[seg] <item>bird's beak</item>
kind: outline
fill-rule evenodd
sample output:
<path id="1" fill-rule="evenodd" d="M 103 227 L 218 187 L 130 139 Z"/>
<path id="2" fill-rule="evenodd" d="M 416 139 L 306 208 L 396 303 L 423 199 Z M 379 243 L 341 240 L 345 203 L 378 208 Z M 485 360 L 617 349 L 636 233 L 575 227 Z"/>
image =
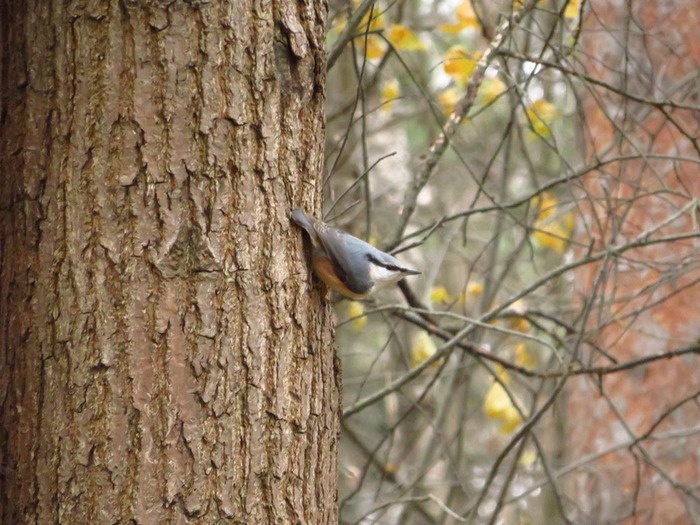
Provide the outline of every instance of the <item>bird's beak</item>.
<path id="1" fill-rule="evenodd" d="M 422 273 L 422 272 L 410 269 L 405 268 L 401 268 L 401 273 L 407 276 L 412 275 L 418 275 Z"/>

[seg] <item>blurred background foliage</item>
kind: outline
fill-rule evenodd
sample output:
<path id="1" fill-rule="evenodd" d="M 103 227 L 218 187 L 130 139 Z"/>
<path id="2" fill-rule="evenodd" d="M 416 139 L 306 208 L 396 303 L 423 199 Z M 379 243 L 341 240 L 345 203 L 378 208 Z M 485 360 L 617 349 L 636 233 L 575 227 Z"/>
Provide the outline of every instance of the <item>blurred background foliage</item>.
<path id="1" fill-rule="evenodd" d="M 337 343 L 343 366 L 344 406 L 340 490 L 341 522 L 351 524 L 509 523 L 699 523 L 700 373 L 696 371 L 700 326 L 694 306 L 700 301 L 698 245 L 698 78 L 700 51 L 689 21 L 698 19 L 700 2 L 548 0 L 517 2 L 476 0 L 331 1 L 328 23 L 329 61 L 324 218 L 424 271 L 405 286 L 364 303 L 335 299 L 339 322 Z"/>

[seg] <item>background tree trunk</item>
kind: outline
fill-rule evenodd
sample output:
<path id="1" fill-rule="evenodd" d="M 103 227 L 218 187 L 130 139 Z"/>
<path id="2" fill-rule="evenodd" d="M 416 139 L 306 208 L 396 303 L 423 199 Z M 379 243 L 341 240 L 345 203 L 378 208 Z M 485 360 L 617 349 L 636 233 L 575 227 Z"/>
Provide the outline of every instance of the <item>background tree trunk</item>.
<path id="1" fill-rule="evenodd" d="M 580 206 L 590 230 L 581 236 L 596 239 L 596 246 L 614 244 L 660 227 L 665 235 L 681 236 L 697 230 L 697 210 L 669 219 L 700 193 L 700 171 L 698 167 L 698 112 L 691 107 L 697 104 L 697 83 L 686 89 L 687 79 L 697 73 L 700 56 L 696 30 L 700 0 L 691 0 L 673 5 L 653 0 L 637 4 L 597 0 L 590 3 L 584 39 L 587 73 L 623 93 L 630 92 L 672 100 L 677 107 L 659 108 L 636 103 L 598 86 L 584 93 L 587 155 L 595 160 L 613 152 L 623 159 L 583 178 L 588 199 Z M 634 444 L 605 455 L 598 468 L 590 468 L 575 480 L 583 508 L 594 522 L 686 524 L 700 520 L 700 500 L 698 496 L 700 435 L 688 428 L 697 428 L 700 390 L 697 356 L 688 355 L 680 359 L 668 359 L 624 373 L 594 380 L 583 376 L 572 381 L 567 405 L 568 453 L 571 459 L 599 454 L 621 437 Z M 697 343 L 700 339 L 697 309 L 700 299 L 700 272 L 697 239 L 679 239 L 673 242 L 640 247 L 623 258 L 614 258 L 580 269 L 575 286 L 580 298 L 595 297 L 586 328 L 598 344 L 621 362 L 660 354 Z M 684 436 L 677 440 L 661 439 L 664 433 Z M 609 108 L 621 108 L 614 120 L 607 114 Z"/>
<path id="2" fill-rule="evenodd" d="M 339 425 L 339 373 L 332 346 L 331 309 L 311 287 L 298 233 L 289 223 L 290 210 L 297 205 L 318 209 L 323 147 L 325 2 L 166 2 L 13 2 L 0 3 L 1 85 L 2 246 L 0 284 L 0 403 L 2 408 L 0 498 L 2 523 L 213 523 L 225 518 L 235 523 L 332 523 L 336 521 L 336 454 Z"/>

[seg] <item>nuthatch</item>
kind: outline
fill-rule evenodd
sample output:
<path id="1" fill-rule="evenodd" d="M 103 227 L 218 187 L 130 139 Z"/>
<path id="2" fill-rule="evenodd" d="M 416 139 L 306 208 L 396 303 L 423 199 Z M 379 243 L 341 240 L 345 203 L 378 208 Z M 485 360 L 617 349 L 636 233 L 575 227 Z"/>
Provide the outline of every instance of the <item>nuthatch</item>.
<path id="1" fill-rule="evenodd" d="M 361 299 L 380 289 L 395 283 L 407 276 L 420 274 L 421 272 L 403 267 L 396 258 L 345 232 L 335 228 L 311 216 L 307 215 L 300 209 L 295 209 L 292 214 L 292 221 L 307 232 L 312 244 L 312 266 L 317 276 L 330 288 L 351 299 Z"/>

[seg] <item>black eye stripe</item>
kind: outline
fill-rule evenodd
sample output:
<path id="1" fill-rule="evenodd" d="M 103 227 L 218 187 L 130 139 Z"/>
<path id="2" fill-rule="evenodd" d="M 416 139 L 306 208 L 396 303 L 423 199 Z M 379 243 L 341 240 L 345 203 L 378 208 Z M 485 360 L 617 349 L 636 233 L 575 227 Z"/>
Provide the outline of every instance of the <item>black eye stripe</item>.
<path id="1" fill-rule="evenodd" d="M 395 265 L 382 262 L 370 254 L 367 254 L 367 259 L 375 264 L 391 271 L 402 272 L 404 269 Z"/>

